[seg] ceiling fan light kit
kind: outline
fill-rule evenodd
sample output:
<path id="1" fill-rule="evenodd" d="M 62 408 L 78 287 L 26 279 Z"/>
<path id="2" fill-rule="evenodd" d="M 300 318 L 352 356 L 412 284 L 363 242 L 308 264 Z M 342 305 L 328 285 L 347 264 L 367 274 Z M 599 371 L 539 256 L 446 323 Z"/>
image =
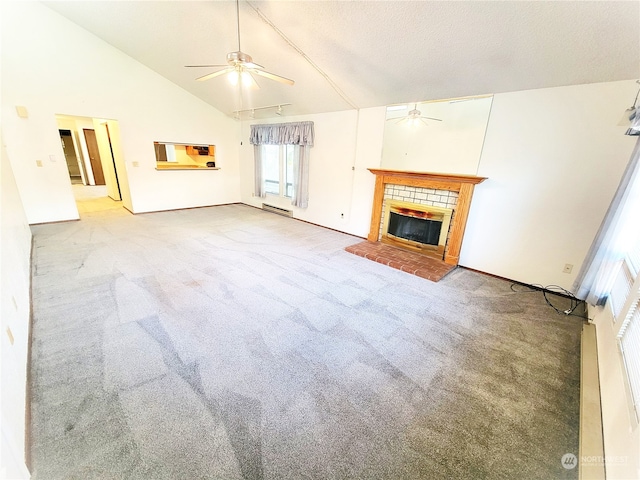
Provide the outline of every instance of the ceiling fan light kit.
<path id="1" fill-rule="evenodd" d="M 425 120 L 437 121 L 441 122 L 443 120 L 437 118 L 422 116 L 421 111 L 417 109 L 417 102 L 413 107 L 405 116 L 401 117 L 388 118 L 387 121 L 392 120 L 399 120 L 395 123 L 407 122 L 409 126 L 416 126 L 421 122 L 428 126 L 429 125 Z M 409 106 L 401 108 L 394 108 L 391 110 L 401 110 Z M 390 111 L 389 107 L 387 110 Z"/>
<path id="2" fill-rule="evenodd" d="M 226 56 L 227 66 L 223 65 L 187 65 L 188 68 L 203 68 L 226 67 L 224 69 L 196 78 L 197 81 L 206 81 L 221 75 L 228 74 L 228 78 L 230 83 L 235 86 L 239 84 L 246 87 L 259 88 L 259 87 L 252 74 L 256 75 L 288 85 L 294 85 L 294 81 L 288 78 L 266 71 L 262 65 L 255 63 L 250 55 L 241 51 L 239 13 L 239 0 L 236 0 L 237 31 L 238 37 L 238 50 L 227 54 Z"/>

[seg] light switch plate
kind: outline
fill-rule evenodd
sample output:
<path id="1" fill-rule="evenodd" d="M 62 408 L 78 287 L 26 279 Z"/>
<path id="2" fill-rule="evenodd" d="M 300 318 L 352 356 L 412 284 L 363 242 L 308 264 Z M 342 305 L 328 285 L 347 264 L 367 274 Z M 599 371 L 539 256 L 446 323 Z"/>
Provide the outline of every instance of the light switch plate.
<path id="1" fill-rule="evenodd" d="M 36 163 L 37 167 L 43 167 L 43 164 L 41 160 L 36 160 Z"/>

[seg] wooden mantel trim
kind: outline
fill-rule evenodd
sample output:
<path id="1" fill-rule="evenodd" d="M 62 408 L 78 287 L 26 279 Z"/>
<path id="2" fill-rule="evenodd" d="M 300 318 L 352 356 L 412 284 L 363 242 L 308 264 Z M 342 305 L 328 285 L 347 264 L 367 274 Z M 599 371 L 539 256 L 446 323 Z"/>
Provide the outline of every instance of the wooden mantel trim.
<path id="1" fill-rule="evenodd" d="M 371 169 L 370 167 L 369 171 L 376 175 L 385 177 L 385 183 L 403 184 L 398 181 L 404 179 L 404 180 L 411 179 L 423 181 L 449 182 L 457 184 L 464 183 L 478 184 L 484 181 L 488 177 L 481 177 L 470 175 L 446 174 L 426 172 L 403 171 L 380 169 Z"/>
<path id="2" fill-rule="evenodd" d="M 376 177 L 372 215 L 368 240 L 374 242 L 378 241 L 384 196 L 385 184 L 393 184 L 454 191 L 459 193 L 450 232 L 450 236 L 445 253 L 444 261 L 449 264 L 458 265 L 461 247 L 474 188 L 478 184 L 487 178 L 469 175 L 446 174 L 376 169 L 369 169 Z"/>

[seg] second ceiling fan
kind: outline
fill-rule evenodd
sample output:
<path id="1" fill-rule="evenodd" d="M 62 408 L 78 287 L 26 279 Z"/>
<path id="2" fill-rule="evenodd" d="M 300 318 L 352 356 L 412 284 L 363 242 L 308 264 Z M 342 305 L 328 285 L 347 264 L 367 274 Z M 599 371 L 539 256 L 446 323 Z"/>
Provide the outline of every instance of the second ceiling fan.
<path id="1" fill-rule="evenodd" d="M 395 123 L 400 123 L 407 122 L 413 126 L 419 122 L 425 123 L 423 124 L 428 125 L 425 119 L 430 120 L 437 121 L 441 122 L 443 120 L 437 118 L 422 116 L 421 111 L 417 109 L 417 104 L 414 104 L 413 109 L 408 112 L 406 116 L 400 117 L 391 118 L 387 118 L 387 121 L 392 120 L 399 120 Z"/>
<path id="2" fill-rule="evenodd" d="M 252 75 L 253 74 L 272 80 L 289 85 L 294 85 L 294 81 L 285 77 L 271 73 L 265 70 L 264 67 L 254 62 L 251 56 L 241 51 L 240 38 L 239 5 L 239 0 L 236 0 L 237 33 L 238 37 L 238 50 L 227 54 L 227 65 L 187 65 L 186 68 L 206 68 L 227 67 L 223 69 L 196 78 L 197 81 L 205 81 L 225 74 L 229 74 L 230 81 L 235 84 L 239 83 L 256 88 L 259 88 Z"/>

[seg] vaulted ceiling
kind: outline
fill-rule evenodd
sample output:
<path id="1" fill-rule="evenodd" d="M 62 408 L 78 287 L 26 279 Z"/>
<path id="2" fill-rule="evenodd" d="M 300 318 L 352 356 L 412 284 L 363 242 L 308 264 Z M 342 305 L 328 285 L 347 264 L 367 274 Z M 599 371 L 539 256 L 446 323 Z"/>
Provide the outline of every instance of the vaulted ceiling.
<path id="1" fill-rule="evenodd" d="M 269 71 L 295 80 L 293 87 L 257 77 L 261 89 L 240 91 L 222 76 L 200 83 L 194 78 L 217 70 L 185 68 L 189 64 L 225 64 L 227 53 L 238 49 L 235 1 L 66 1 L 44 2 L 49 7 L 228 115 L 237 110 L 291 103 L 283 109 L 286 115 L 317 113 L 402 103 L 578 84 L 632 79 L 640 77 L 640 1 L 486 1 L 347 1 L 275 0 L 239 2 L 241 49 Z M 261 115 L 274 114 L 271 109 Z"/>

